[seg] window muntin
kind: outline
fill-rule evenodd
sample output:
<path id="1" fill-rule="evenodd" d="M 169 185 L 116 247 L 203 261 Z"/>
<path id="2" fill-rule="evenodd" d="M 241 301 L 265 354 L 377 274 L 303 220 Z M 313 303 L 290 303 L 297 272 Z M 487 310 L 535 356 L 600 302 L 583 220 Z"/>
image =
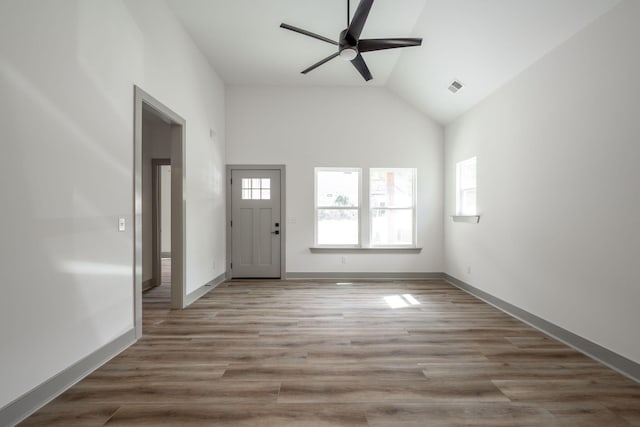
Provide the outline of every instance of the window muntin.
<path id="1" fill-rule="evenodd" d="M 316 222 L 316 245 L 358 246 L 360 242 L 360 194 L 361 189 L 360 182 L 360 168 L 315 168 L 315 200 Z"/>
<path id="2" fill-rule="evenodd" d="M 415 246 L 415 194 L 416 172 L 415 168 L 371 168 L 369 179 L 370 223 L 370 246 Z"/>
<path id="3" fill-rule="evenodd" d="M 243 178 L 241 188 L 242 193 L 241 196 L 242 200 L 270 200 L 271 178 Z"/>
<path id="4" fill-rule="evenodd" d="M 456 214 L 461 216 L 477 214 L 476 197 L 476 176 L 477 162 L 476 157 L 472 157 L 472 158 L 456 163 Z"/>

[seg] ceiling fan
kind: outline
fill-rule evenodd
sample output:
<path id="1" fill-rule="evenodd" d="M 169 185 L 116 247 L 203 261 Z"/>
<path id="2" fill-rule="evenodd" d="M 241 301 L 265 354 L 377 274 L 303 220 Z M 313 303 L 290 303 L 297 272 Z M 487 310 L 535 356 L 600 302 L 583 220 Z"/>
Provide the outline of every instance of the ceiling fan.
<path id="1" fill-rule="evenodd" d="M 374 0 L 361 0 L 354 14 L 353 19 L 349 22 L 350 12 L 350 2 L 347 0 L 347 28 L 342 31 L 337 42 L 323 36 L 283 23 L 279 27 L 296 32 L 338 46 L 338 51 L 305 69 L 301 74 L 306 74 L 329 61 L 339 56 L 345 60 L 349 60 L 367 82 L 373 78 L 361 54 L 361 53 L 387 49 L 400 48 L 414 46 L 419 46 L 422 42 L 422 38 L 398 38 L 376 39 L 359 39 Z"/>

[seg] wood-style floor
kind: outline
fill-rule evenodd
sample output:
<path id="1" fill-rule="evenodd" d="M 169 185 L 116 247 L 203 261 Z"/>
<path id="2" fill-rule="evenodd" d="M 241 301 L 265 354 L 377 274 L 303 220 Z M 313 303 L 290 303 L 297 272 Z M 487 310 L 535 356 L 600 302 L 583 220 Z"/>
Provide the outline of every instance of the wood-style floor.
<path id="1" fill-rule="evenodd" d="M 144 296 L 144 338 L 25 421 L 23 426 L 218 426 L 607 426 L 640 426 L 640 385 L 603 366 L 442 281 L 441 280 L 364 282 L 340 285 L 330 282 L 284 281 L 233 281 L 224 283 L 184 311 L 168 310 L 168 285 L 158 287 Z M 405 303 L 405 307 L 391 308 L 389 303 Z"/>

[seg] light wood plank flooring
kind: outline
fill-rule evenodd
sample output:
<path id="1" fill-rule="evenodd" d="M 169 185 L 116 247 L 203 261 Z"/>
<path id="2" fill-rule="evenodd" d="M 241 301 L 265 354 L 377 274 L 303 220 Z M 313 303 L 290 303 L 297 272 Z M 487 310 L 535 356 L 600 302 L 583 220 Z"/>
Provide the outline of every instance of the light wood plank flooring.
<path id="1" fill-rule="evenodd" d="M 168 310 L 168 284 L 150 291 L 144 298 L 144 338 L 25 421 L 23 426 L 218 426 L 589 426 L 640 426 L 640 385 L 570 349 L 441 280 L 360 282 L 340 286 L 333 282 L 233 281 L 224 283 L 184 311 Z M 407 305 L 392 309 L 388 303 Z"/>

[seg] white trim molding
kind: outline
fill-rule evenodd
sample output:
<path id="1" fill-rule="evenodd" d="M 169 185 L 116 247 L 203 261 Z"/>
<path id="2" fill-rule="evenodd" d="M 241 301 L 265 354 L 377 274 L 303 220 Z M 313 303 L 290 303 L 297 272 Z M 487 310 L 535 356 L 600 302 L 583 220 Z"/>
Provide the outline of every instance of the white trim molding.
<path id="1" fill-rule="evenodd" d="M 287 280 L 321 280 L 325 279 L 336 280 L 367 280 L 372 281 L 395 280 L 415 280 L 444 279 L 443 273 L 433 272 L 381 272 L 377 273 L 367 272 L 287 272 Z"/>
<path id="2" fill-rule="evenodd" d="M 445 280 L 462 290 L 491 305 L 511 316 L 525 323 L 597 361 L 635 381 L 640 383 L 640 364 L 631 360 L 593 342 L 535 315 L 447 274 L 444 275 Z"/>
<path id="3" fill-rule="evenodd" d="M 451 217 L 453 222 L 479 223 L 480 216 L 478 215 L 452 215 Z"/>
<path id="4" fill-rule="evenodd" d="M 136 339 L 135 329 L 131 329 L 123 334 L 36 387 L 4 407 L 0 411 L 0 426 L 13 426 L 24 420 L 45 405 L 130 346 L 135 343 Z"/>
<path id="5" fill-rule="evenodd" d="M 210 281 L 194 291 L 186 295 L 185 300 L 185 307 L 190 305 L 225 281 L 228 273 L 225 272 Z"/>

